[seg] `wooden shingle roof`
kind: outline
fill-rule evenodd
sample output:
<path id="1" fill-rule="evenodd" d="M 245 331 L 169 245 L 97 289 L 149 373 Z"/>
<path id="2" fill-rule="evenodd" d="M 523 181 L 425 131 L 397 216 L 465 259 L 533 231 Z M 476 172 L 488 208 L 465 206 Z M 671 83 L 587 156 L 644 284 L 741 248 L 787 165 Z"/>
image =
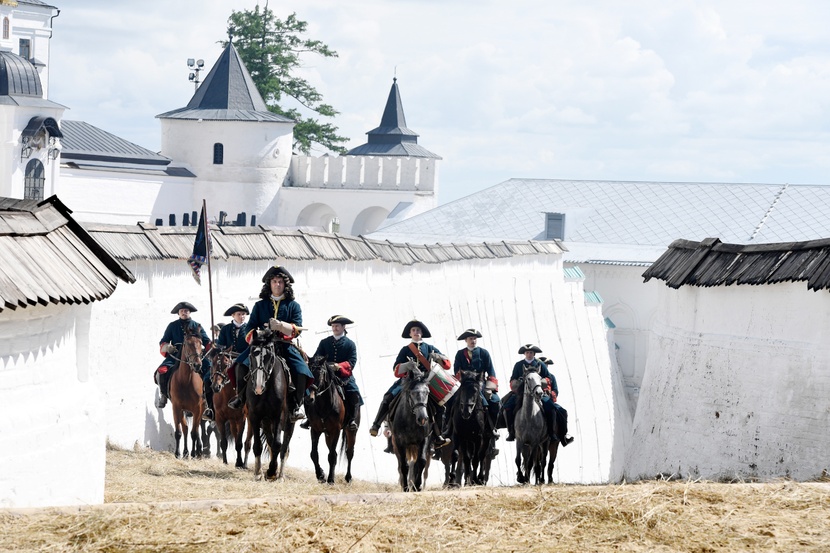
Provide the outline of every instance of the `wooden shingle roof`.
<path id="1" fill-rule="evenodd" d="M 461 259 L 485 259 L 544 254 L 560 254 L 565 250 L 560 242 L 519 241 L 456 245 L 438 244 L 405 244 L 374 240 L 367 238 L 280 228 L 219 226 L 211 225 L 212 259 L 274 260 L 279 258 L 294 260 L 363 261 L 377 260 L 405 265 L 424 263 L 432 264 Z M 152 259 L 187 259 L 192 252 L 197 227 L 159 227 L 141 223 L 134 226 L 87 224 L 87 231 L 108 250 L 118 260 Z"/>
<path id="2" fill-rule="evenodd" d="M 684 285 L 701 286 L 715 286 L 737 284 L 769 284 L 806 281 L 809 290 L 830 290 L 830 239 L 781 243 L 746 245 L 722 243 L 718 238 L 709 238 L 699 242 L 678 239 L 670 245 L 668 250 L 643 273 L 645 282 L 653 278 L 664 281 L 668 286 L 677 289 Z"/>
<path id="3" fill-rule="evenodd" d="M 0 266 L 0 310 L 55 303 L 87 303 L 105 298 L 114 292 L 118 279 L 134 283 L 134 277 L 126 268 L 71 217 L 71 211 L 54 196 L 40 202 L 0 198 Z"/>

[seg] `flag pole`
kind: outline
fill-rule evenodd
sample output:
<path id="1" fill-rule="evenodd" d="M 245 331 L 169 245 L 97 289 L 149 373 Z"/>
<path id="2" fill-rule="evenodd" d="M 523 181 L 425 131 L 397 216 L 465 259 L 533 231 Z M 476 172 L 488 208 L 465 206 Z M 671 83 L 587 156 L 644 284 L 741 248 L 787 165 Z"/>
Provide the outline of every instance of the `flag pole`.
<path id="1" fill-rule="evenodd" d="M 209 294 L 210 306 L 210 324 L 212 341 L 216 340 L 216 334 L 214 320 L 214 312 L 212 288 L 211 261 L 211 243 L 209 233 L 209 226 L 206 207 L 206 199 L 203 198 L 203 211 L 204 229 L 206 244 L 207 259 L 206 260 L 208 271 Z"/>

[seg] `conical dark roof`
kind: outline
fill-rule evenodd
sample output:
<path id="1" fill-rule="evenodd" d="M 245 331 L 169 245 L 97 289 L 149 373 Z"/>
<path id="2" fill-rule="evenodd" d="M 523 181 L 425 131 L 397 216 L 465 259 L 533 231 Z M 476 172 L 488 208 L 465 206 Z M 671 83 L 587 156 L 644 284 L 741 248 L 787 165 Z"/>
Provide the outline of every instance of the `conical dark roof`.
<path id="1" fill-rule="evenodd" d="M 368 142 L 349 151 L 347 155 L 420 157 L 441 159 L 440 157 L 417 144 L 418 134 L 407 127 L 403 108 L 396 77 L 394 78 L 381 121 L 380 126 L 368 132 Z"/>
<path id="2" fill-rule="evenodd" d="M 157 115 L 160 118 L 217 120 L 236 120 L 294 122 L 291 119 L 269 111 L 241 58 L 232 43 L 228 44 L 186 107 Z"/>

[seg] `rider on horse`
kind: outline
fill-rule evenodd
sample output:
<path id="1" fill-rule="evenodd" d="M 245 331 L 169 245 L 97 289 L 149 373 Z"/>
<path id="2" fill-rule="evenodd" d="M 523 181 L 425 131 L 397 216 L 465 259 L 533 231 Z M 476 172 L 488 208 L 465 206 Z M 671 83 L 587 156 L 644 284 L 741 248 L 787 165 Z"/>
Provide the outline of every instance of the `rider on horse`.
<path id="1" fill-rule="evenodd" d="M 287 345 L 281 352 L 288 366 L 295 392 L 289 416 L 291 423 L 304 418 L 303 401 L 308 387 L 313 384 L 314 378 L 298 347 L 291 341 L 299 336 L 302 329 L 302 314 L 300 304 L 294 300 L 294 294 L 292 286 L 294 279 L 284 267 L 278 265 L 269 268 L 262 278 L 263 286 L 259 295 L 260 300 L 254 304 L 248 324 L 247 344 L 250 344 L 255 330 L 266 326 L 280 334 Z M 248 372 L 250 348 L 246 348 L 244 352 L 237 360 L 236 376 L 239 390 L 245 391 L 244 381 Z M 231 408 L 241 408 L 244 403 L 241 392 L 228 403 Z"/>
<path id="2" fill-rule="evenodd" d="M 515 408 L 517 400 L 517 389 L 521 386 L 525 372 L 531 370 L 539 373 L 542 378 L 550 378 L 550 375 L 545 364 L 535 358 L 536 353 L 541 353 L 542 351 L 538 346 L 531 344 L 527 344 L 520 347 L 518 354 L 524 355 L 524 359 L 515 364 L 510 380 L 511 389 L 512 393 L 508 394 L 504 400 L 503 409 L 508 430 L 508 434 L 507 441 L 515 441 L 515 435 L 514 422 L 515 420 Z M 546 421 L 548 412 L 553 410 L 552 403 L 549 396 L 544 396 L 542 400 L 543 404 L 543 409 L 546 414 Z"/>
<path id="3" fill-rule="evenodd" d="M 554 408 L 558 430 L 561 436 L 560 442 L 564 447 L 575 441 L 573 437 L 567 437 L 568 428 L 567 423 L 568 416 L 567 412 L 562 406 L 557 403 L 558 394 L 559 392 L 555 376 L 549 371 L 550 377 L 542 382 L 543 393 L 549 397 Z M 547 366 L 552 366 L 555 362 L 541 355 L 538 359 Z M 557 440 L 558 437 L 553 434 L 551 429 L 551 440 Z M 553 428 L 552 422 L 548 421 L 549 429 Z"/>
<path id="4" fill-rule="evenodd" d="M 446 371 L 450 369 L 450 361 L 435 346 L 423 342 L 422 338 L 430 338 L 431 334 L 426 326 L 418 320 L 413 320 L 407 323 L 402 333 L 402 338 L 411 338 L 411 343 L 401 349 L 394 363 L 394 373 L 398 380 L 391 386 L 382 399 L 377 415 L 370 429 L 370 433 L 373 437 L 377 435 L 381 424 L 389 411 L 390 403 L 401 391 L 406 372 L 399 372 L 401 364 L 413 359 L 418 360 L 422 370 L 428 373 L 430 369 L 430 360 L 437 359 Z M 443 407 L 430 400 L 430 405 L 434 413 L 435 447 L 440 448 L 451 442 L 442 435 L 440 421 L 444 411 Z"/>
<path id="5" fill-rule="evenodd" d="M 159 387 L 160 394 L 155 403 L 156 407 L 161 409 L 166 406 L 169 395 L 169 381 L 172 374 L 179 366 L 180 360 L 176 355 L 180 351 L 188 329 L 192 325 L 198 325 L 190 317 L 191 312 L 198 311 L 190 302 L 180 302 L 171 310 L 171 314 L 178 314 L 179 319 L 169 323 L 160 341 L 160 352 L 165 358 L 157 370 L 157 383 Z M 210 349 L 211 343 L 205 331 L 200 327 L 202 342 L 206 352 Z M 202 372 L 209 374 L 209 368 L 206 367 L 208 361 L 203 361 Z"/>
<path id="6" fill-rule="evenodd" d="M 478 373 L 483 379 L 486 374 L 486 380 L 481 391 L 482 400 L 487 410 L 494 438 L 498 439 L 499 436 L 496 427 L 500 399 L 498 395 L 498 382 L 491 357 L 487 350 L 477 346 L 477 339 L 483 336 L 477 329 L 467 329 L 456 339 L 466 341 L 466 347 L 457 352 L 453 365 L 456 378 L 460 378 L 461 371 L 470 371 Z M 445 405 L 447 415 L 442 430 L 443 436 L 451 436 L 450 426 L 452 421 L 452 407 L 454 403 L 455 396 L 451 396 Z M 488 400 L 485 390 L 491 392 Z"/>
<path id="7" fill-rule="evenodd" d="M 220 350 L 229 354 L 234 363 L 238 357 L 248 346 L 245 340 L 247 332 L 247 326 L 245 322 L 246 316 L 250 314 L 248 308 L 242 303 L 237 303 L 228 308 L 223 314 L 232 318 L 231 323 L 222 326 L 216 341 L 217 348 L 216 353 Z M 227 376 L 232 385 L 236 388 L 235 369 L 235 362 L 227 371 Z"/>
<path id="8" fill-rule="evenodd" d="M 357 360 L 356 347 L 355 343 L 346 336 L 347 332 L 345 326 L 354 322 L 343 315 L 334 315 L 328 319 L 327 324 L 331 327 L 332 335 L 321 340 L 313 357 L 322 356 L 329 362 L 334 362 L 340 366 L 338 374 L 342 380 L 346 411 L 345 416 L 344 427 L 357 431 L 357 420 L 360 407 L 364 403 L 354 377 L 353 372 Z M 308 428 L 308 420 L 300 425 L 303 428 Z"/>

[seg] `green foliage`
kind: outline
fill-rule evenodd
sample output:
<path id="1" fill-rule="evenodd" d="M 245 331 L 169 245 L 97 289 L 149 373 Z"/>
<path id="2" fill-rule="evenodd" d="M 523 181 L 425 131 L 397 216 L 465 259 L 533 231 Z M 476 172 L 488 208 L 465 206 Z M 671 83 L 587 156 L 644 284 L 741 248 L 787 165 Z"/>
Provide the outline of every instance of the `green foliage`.
<path id="1" fill-rule="evenodd" d="M 286 108 L 280 105 L 285 96 L 292 98 L 309 111 L 323 117 L 334 117 L 339 114 L 332 106 L 324 103 L 322 95 L 306 80 L 296 75 L 295 70 L 301 66 L 301 55 L 310 53 L 327 57 L 338 57 L 337 53 L 321 41 L 304 38 L 308 25 L 293 13 L 283 21 L 275 16 L 266 4 L 262 9 L 257 5 L 253 10 L 233 11 L 228 20 L 228 33 L 248 70 L 261 95 L 271 111 L 294 119 L 296 123 L 294 130 L 294 149 L 308 155 L 312 144 L 316 143 L 336 153 L 345 153 L 346 149 L 341 145 L 349 139 L 337 134 L 338 128 L 330 123 L 324 123 L 313 117 L 303 115 L 297 108 Z"/>

